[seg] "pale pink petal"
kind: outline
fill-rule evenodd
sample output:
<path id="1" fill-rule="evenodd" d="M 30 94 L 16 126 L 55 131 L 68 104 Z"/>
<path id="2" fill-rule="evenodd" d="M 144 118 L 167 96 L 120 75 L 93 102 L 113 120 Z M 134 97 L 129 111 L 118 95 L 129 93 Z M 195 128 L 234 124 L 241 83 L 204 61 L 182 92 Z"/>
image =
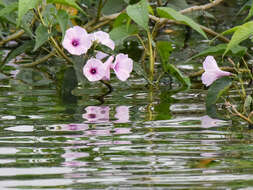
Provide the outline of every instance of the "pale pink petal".
<path id="1" fill-rule="evenodd" d="M 118 54 L 116 57 L 115 63 L 113 64 L 113 68 L 115 72 L 115 73 L 119 80 L 124 81 L 128 79 L 133 68 L 133 63 L 132 59 L 128 58 L 128 56 L 124 54 Z"/>
<path id="2" fill-rule="evenodd" d="M 106 70 L 105 66 L 100 60 L 93 58 L 92 58 L 88 60 L 83 69 L 83 73 L 88 80 L 91 81 L 97 81 L 102 79 L 105 75 Z"/>
<path id="3" fill-rule="evenodd" d="M 94 41 L 96 40 L 97 42 L 102 44 L 112 49 L 113 51 L 115 47 L 115 46 L 114 42 L 111 40 L 109 34 L 105 32 L 101 31 L 96 31 L 98 32 L 95 32 L 92 34 L 91 35 Z"/>
<path id="4" fill-rule="evenodd" d="M 212 70 L 220 70 L 218 66 L 216 61 L 213 56 L 207 56 L 203 63 L 203 67 L 205 71 Z"/>
<path id="5" fill-rule="evenodd" d="M 106 69 L 105 75 L 103 79 L 106 80 L 110 80 L 110 71 L 112 63 L 112 62 L 114 59 L 113 55 L 112 57 L 111 55 L 106 61 L 104 64 Z"/>
<path id="6" fill-rule="evenodd" d="M 204 72 L 201 77 L 202 83 L 207 86 L 210 86 L 214 81 L 218 79 L 216 74 L 212 72 L 207 73 L 209 72 Z"/>
<path id="7" fill-rule="evenodd" d="M 95 57 L 97 58 L 95 59 L 100 59 L 101 60 L 108 56 L 109 55 L 103 52 L 99 51 L 98 51 Z"/>

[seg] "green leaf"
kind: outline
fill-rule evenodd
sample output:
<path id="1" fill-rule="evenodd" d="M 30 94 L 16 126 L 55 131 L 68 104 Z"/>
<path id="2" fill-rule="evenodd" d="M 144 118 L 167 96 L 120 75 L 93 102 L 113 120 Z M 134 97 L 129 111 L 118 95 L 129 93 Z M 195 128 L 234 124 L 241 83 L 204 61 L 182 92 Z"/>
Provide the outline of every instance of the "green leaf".
<path id="1" fill-rule="evenodd" d="M 177 11 L 171 8 L 167 7 L 159 7 L 158 6 L 157 11 L 160 17 L 171 19 L 176 21 L 180 22 L 189 26 L 195 30 L 199 33 L 205 38 L 208 39 L 204 31 L 201 29 L 199 24 L 194 21 L 190 18 L 186 16 L 183 15 Z"/>
<path id="2" fill-rule="evenodd" d="M 83 11 L 83 9 L 79 7 L 77 3 L 76 4 L 75 0 L 47 0 L 47 3 L 54 3 L 61 4 L 65 5 L 70 6 L 77 9 L 78 10 L 86 16 L 88 15 Z"/>
<path id="3" fill-rule="evenodd" d="M 35 51 L 48 40 L 49 35 L 47 30 L 49 30 L 46 27 L 41 24 L 37 27 L 37 28 L 35 32 L 36 36 L 35 41 L 35 46 L 33 50 L 34 51 Z"/>
<path id="4" fill-rule="evenodd" d="M 251 95 L 248 95 L 245 100 L 244 105 L 244 110 L 248 112 L 252 111 L 251 110 L 250 107 L 251 109 L 252 100 L 253 100 Z"/>
<path id="5" fill-rule="evenodd" d="M 149 10 L 147 0 L 141 0 L 141 1 L 133 5 L 129 5 L 126 10 L 129 17 L 140 26 L 144 28 L 147 32 L 149 29 L 148 25 L 149 19 Z"/>
<path id="6" fill-rule="evenodd" d="M 244 22 L 248 20 L 249 18 L 253 16 L 253 2 L 252 0 L 251 5 L 249 12 L 247 16 L 244 20 Z"/>
<path id="7" fill-rule="evenodd" d="M 121 11 L 125 8 L 127 4 L 123 1 L 125 0 L 107 0 L 105 5 L 103 6 L 102 13 L 104 14 L 108 14 L 106 15 L 116 13 Z"/>
<path id="8" fill-rule="evenodd" d="M 187 86 L 187 88 L 190 88 L 191 84 L 189 77 L 183 75 L 181 71 L 175 66 L 171 64 L 167 64 L 167 70 L 170 74 L 170 75 L 174 77 L 185 86 Z"/>
<path id="9" fill-rule="evenodd" d="M 226 49 L 223 55 L 223 56 L 231 49 L 235 46 L 242 42 L 243 41 L 247 39 L 251 36 L 253 35 L 253 21 L 251 21 L 244 24 L 233 28 L 228 31 L 234 31 L 234 33 L 229 43 L 228 44 Z M 227 32 L 226 30 L 225 33 Z"/>
<path id="10" fill-rule="evenodd" d="M 15 2 L 11 4 L 0 10 L 0 17 L 4 16 L 14 11 L 18 8 L 18 3 Z"/>
<path id="11" fill-rule="evenodd" d="M 116 28 L 122 26 L 120 25 L 125 25 L 131 20 L 129 16 L 125 13 L 121 13 L 115 20 L 113 24 L 113 28 Z"/>
<path id="12" fill-rule="evenodd" d="M 232 84 L 232 79 L 228 77 L 223 77 L 218 79 L 209 87 L 206 99 L 206 109 L 207 115 L 208 115 L 213 118 L 222 118 L 217 114 L 216 105 L 216 104 L 218 100 L 222 95 L 223 94 L 229 89 Z"/>
<path id="13" fill-rule="evenodd" d="M 113 29 L 110 33 L 109 32 L 111 38 L 115 43 L 117 45 L 121 44 L 126 38 L 133 35 L 138 33 L 138 28 L 137 26 L 132 24 L 133 25 L 129 25 L 129 27 L 126 25 L 122 25 L 118 27 L 114 28 Z"/>
<path id="14" fill-rule="evenodd" d="M 58 10 L 56 17 L 61 29 L 62 33 L 62 38 L 64 38 L 66 29 L 67 29 L 68 22 L 69 20 L 69 16 L 65 10 Z"/>
<path id="15" fill-rule="evenodd" d="M 20 26 L 21 21 L 24 15 L 31 9 L 36 8 L 36 7 L 40 1 L 41 0 L 19 0 L 18 3 L 18 13 L 17 26 Z"/>
<path id="16" fill-rule="evenodd" d="M 4 63 L 8 63 L 8 62 L 16 57 L 21 54 L 24 53 L 29 50 L 32 50 L 32 48 L 34 45 L 34 41 L 25 41 L 24 44 L 21 45 L 15 49 L 10 52 L 7 56 L 4 61 Z"/>
<path id="17" fill-rule="evenodd" d="M 168 63 L 169 65 L 169 58 L 173 49 L 171 43 L 167 41 L 158 41 L 156 44 L 157 50 L 161 60 L 163 67 L 166 73 L 167 65 Z"/>
<path id="18" fill-rule="evenodd" d="M 198 57 L 210 55 L 222 55 L 225 51 L 227 47 L 227 44 L 219 44 L 219 45 L 211 47 L 208 48 L 202 51 L 196 55 L 190 58 L 185 62 L 187 62 Z M 236 55 L 240 55 L 241 56 L 245 54 L 247 50 L 247 48 L 242 46 L 236 45 L 238 46 L 233 47 L 231 50 L 232 53 Z"/>

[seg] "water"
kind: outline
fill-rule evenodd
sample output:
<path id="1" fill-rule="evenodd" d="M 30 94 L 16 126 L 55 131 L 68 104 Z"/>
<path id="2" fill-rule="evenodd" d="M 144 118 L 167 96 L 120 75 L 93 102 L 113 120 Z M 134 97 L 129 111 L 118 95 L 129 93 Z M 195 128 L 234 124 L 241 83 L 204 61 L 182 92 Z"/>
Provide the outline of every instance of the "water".
<path id="1" fill-rule="evenodd" d="M 0 138 L 0 189 L 155 189 L 244 189 L 248 187 L 253 187 L 253 162 L 252 131 L 248 129 L 246 124 L 234 125 L 230 122 L 214 120 L 205 115 L 204 99 L 205 93 L 199 90 L 182 91 L 174 94 L 168 90 L 155 90 L 151 93 L 147 88 L 142 87 L 142 80 L 132 78 L 129 83 L 139 84 L 131 88 L 121 84 L 114 83 L 115 90 L 105 97 L 103 104 L 92 98 L 95 93 L 104 93 L 106 88 L 97 89 L 96 85 L 87 90 L 75 89 L 74 94 L 78 95 L 77 100 L 67 104 L 60 98 L 54 85 L 39 87 L 32 87 L 16 80 L 2 80 L 0 87 L 0 121 L 1 125 Z"/>

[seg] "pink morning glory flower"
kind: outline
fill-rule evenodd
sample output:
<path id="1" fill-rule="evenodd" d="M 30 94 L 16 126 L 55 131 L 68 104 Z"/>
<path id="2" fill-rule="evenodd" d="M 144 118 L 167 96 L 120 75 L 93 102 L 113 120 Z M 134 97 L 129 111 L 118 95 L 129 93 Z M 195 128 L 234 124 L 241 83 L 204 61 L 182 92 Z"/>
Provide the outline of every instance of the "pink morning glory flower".
<path id="1" fill-rule="evenodd" d="M 103 62 L 98 59 L 93 58 L 89 59 L 83 68 L 83 73 L 88 80 L 92 82 L 94 81 L 98 81 L 102 79 L 105 75 L 106 73 L 106 69 L 105 64 L 101 63 Z"/>
<path id="2" fill-rule="evenodd" d="M 133 60 L 127 57 L 129 56 L 121 53 L 117 55 L 114 64 L 113 63 L 112 67 L 115 73 L 119 80 L 124 81 L 125 81 L 129 78 L 131 71 L 132 73 L 133 65 Z"/>
<path id="3" fill-rule="evenodd" d="M 91 35 L 93 39 L 93 41 L 97 41 L 97 42 L 102 44 L 112 49 L 113 51 L 115 47 L 115 46 L 114 42 L 111 40 L 109 34 L 105 32 L 101 31 L 96 31 L 98 32 L 95 32 L 92 34 Z"/>
<path id="4" fill-rule="evenodd" d="M 68 29 L 65 34 L 62 44 L 65 49 L 70 53 L 74 55 L 80 55 L 86 53 L 88 50 L 92 45 L 92 38 L 89 36 L 84 28 L 78 26 L 74 26 L 74 27 Z"/>
<path id="5" fill-rule="evenodd" d="M 232 74 L 230 72 L 222 71 L 218 66 L 213 56 L 207 56 L 204 62 L 203 63 L 203 67 L 205 71 L 202 75 L 201 79 L 203 84 L 207 86 L 209 86 L 216 80 L 224 76 L 228 76 Z"/>
<path id="6" fill-rule="evenodd" d="M 105 73 L 105 77 L 104 75 L 103 80 L 110 80 L 110 70 L 112 67 L 112 63 L 114 59 L 114 58 L 115 57 L 111 56 L 105 61 L 104 65 L 106 70 Z"/>

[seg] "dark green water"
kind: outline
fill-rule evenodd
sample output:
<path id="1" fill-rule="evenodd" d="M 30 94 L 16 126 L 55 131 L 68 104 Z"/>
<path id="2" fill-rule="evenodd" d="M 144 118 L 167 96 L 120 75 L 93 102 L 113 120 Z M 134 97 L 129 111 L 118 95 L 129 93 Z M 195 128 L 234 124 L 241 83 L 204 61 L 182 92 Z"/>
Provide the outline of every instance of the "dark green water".
<path id="1" fill-rule="evenodd" d="M 101 93 L 103 89 L 98 89 L 96 85 L 89 89 L 77 89 L 73 92 L 79 95 L 75 103 L 63 103 L 53 86 L 35 87 L 30 87 L 16 80 L 3 80 L 0 84 L 0 172 L 0 189 L 123 189 L 243 189 L 248 187 L 253 188 L 253 160 L 252 131 L 248 130 L 246 125 L 232 126 L 230 122 L 212 120 L 204 115 L 204 94 L 199 90 L 193 90 L 172 94 L 167 90 L 154 90 L 153 95 L 146 89 L 142 87 L 142 80 L 132 78 L 129 83 L 139 84 L 131 88 L 125 85 L 114 83 L 116 87 L 112 93 L 105 97 L 104 105 L 100 105 L 99 101 L 92 99 L 93 93 Z"/>

